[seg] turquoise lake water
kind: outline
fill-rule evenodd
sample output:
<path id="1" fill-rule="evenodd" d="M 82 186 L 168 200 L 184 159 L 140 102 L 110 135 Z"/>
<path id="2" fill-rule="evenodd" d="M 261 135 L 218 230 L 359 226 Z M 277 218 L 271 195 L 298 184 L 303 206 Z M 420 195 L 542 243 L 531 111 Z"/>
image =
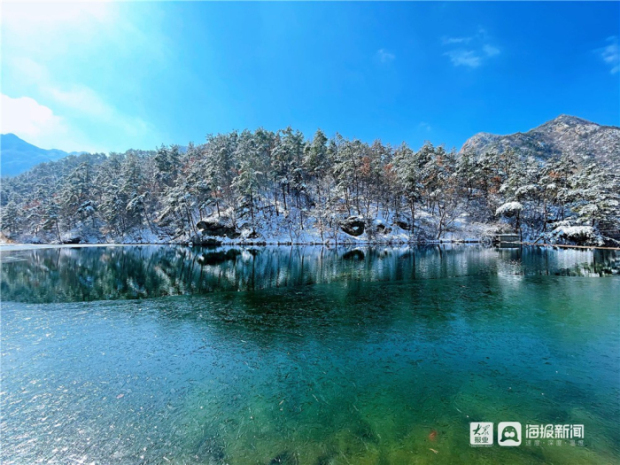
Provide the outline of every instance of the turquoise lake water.
<path id="1" fill-rule="evenodd" d="M 344 249 L 306 248 L 203 249 L 147 246 L 139 247 L 71 248 L 2 252 L 1 461 L 5 464 L 340 464 L 615 464 L 620 462 L 620 253 L 539 249 L 486 249 L 477 247 Z M 470 446 L 470 423 L 508 421 L 526 424 L 583 425 L 583 442 L 523 443 L 517 447 L 487 447 Z"/>

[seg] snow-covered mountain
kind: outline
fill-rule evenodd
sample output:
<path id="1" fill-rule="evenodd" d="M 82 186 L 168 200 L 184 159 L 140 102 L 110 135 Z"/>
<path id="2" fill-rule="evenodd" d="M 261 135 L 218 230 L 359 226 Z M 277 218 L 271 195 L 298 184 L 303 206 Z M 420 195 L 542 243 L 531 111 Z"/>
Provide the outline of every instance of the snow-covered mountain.
<path id="1" fill-rule="evenodd" d="M 462 153 L 469 151 L 478 154 L 482 154 L 489 151 L 497 151 L 502 152 L 510 148 L 517 150 L 525 156 L 532 155 L 540 159 L 566 154 L 579 159 L 594 159 L 605 164 L 620 163 L 620 127 L 600 125 L 577 117 L 566 115 L 561 115 L 556 118 L 524 133 L 517 133 L 503 136 L 482 132 L 475 135 L 466 141 L 460 151 Z"/>
<path id="2" fill-rule="evenodd" d="M 51 161 L 54 161 L 72 154 L 78 154 L 82 152 L 76 152 L 68 153 L 62 150 L 54 149 L 49 150 L 40 148 L 27 142 L 13 134 L 0 134 L 0 172 L 2 176 L 13 176 L 24 172 L 38 164 Z"/>

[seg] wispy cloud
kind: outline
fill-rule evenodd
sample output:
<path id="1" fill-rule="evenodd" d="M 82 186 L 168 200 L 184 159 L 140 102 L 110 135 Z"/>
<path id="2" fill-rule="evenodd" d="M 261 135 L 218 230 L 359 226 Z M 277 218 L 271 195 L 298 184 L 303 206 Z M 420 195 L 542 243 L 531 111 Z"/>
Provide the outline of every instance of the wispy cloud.
<path id="1" fill-rule="evenodd" d="M 388 63 L 392 61 L 396 58 L 394 54 L 382 48 L 377 51 L 376 54 L 377 59 L 382 63 Z"/>
<path id="2" fill-rule="evenodd" d="M 484 61 L 501 53 L 500 49 L 490 43 L 489 35 L 485 29 L 479 28 L 476 34 L 471 36 L 455 37 L 442 37 L 442 45 L 452 48 L 443 54 L 449 58 L 454 66 L 463 66 L 471 68 L 476 68 L 482 65 Z"/>
<path id="3" fill-rule="evenodd" d="M 454 50 L 445 53 L 450 59 L 454 66 L 465 66 L 473 68 L 477 68 L 481 63 L 481 59 L 480 55 L 476 52 L 472 50 Z"/>
<path id="4" fill-rule="evenodd" d="M 500 54 L 500 50 L 497 48 L 493 46 L 486 44 L 483 47 L 483 52 L 484 52 L 486 56 L 491 57 L 495 56 L 499 54 Z"/>
<path id="5" fill-rule="evenodd" d="M 432 130 L 432 129 L 431 125 L 426 122 L 423 121 L 418 124 L 418 129 L 427 132 L 431 132 Z"/>
<path id="6" fill-rule="evenodd" d="M 52 78 L 46 67 L 28 58 L 10 60 L 12 70 L 20 75 L 22 80 L 30 84 L 34 94 L 49 106 L 41 104 L 29 96 L 23 96 L 14 100 L 9 108 L 3 108 L 3 132 L 12 132 L 31 141 L 36 141 L 46 148 L 59 148 L 67 150 L 93 150 L 93 144 L 84 137 L 74 137 L 73 133 L 77 134 L 76 124 L 71 124 L 73 120 L 87 121 L 100 127 L 105 127 L 129 140 L 141 139 L 154 131 L 153 127 L 147 122 L 138 117 L 122 112 L 90 87 L 80 84 L 61 83 Z M 7 119 L 12 119 L 14 110 L 21 113 L 20 124 L 9 129 L 4 128 Z M 33 122 L 24 118 L 29 107 L 33 110 Z M 60 129 L 55 133 L 63 133 L 63 138 L 56 137 L 54 131 L 47 130 L 53 126 Z"/>
<path id="7" fill-rule="evenodd" d="M 100 95 L 90 88 L 82 85 L 75 85 L 65 89 L 56 87 L 46 89 L 47 94 L 58 104 L 66 108 L 72 109 L 86 117 L 91 117 L 94 121 L 105 124 L 112 128 L 119 130 L 127 136 L 137 136 L 149 131 L 149 125 L 144 121 L 137 117 L 124 114 L 114 107 L 102 99 Z"/>
<path id="8" fill-rule="evenodd" d="M 465 43 L 469 43 L 474 38 L 472 37 L 447 37 L 443 36 L 442 41 L 443 45 L 460 44 Z"/>
<path id="9" fill-rule="evenodd" d="M 620 60 L 619 41 L 617 36 L 612 36 L 607 39 L 609 43 L 607 46 L 599 50 L 601 58 L 611 67 L 610 74 L 617 74 L 620 70 Z"/>

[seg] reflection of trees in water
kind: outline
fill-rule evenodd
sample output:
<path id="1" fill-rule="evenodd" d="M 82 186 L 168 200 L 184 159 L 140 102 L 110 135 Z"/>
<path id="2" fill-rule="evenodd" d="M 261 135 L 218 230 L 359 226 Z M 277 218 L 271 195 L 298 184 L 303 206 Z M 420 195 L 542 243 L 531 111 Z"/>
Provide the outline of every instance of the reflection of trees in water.
<path id="1" fill-rule="evenodd" d="M 502 267 L 505 272 L 510 274 L 533 275 L 593 276 L 602 276 L 616 274 L 620 271 L 620 254 L 611 250 L 593 250 L 571 249 L 561 250 L 546 248 L 529 247 L 524 248 L 500 249 L 499 253 L 502 259 Z"/>
<path id="2" fill-rule="evenodd" d="M 393 281 L 501 274 L 526 274 L 601 275 L 617 272 L 619 265 L 618 254 L 612 251 L 570 251 L 532 248 L 499 250 L 470 247 L 382 248 L 335 248 L 306 247 L 224 248 L 213 249 L 160 246 L 139 247 L 65 248 L 14 252 L 4 257 L 2 280 L 3 300 L 30 302 L 56 302 L 146 298 L 173 295 L 210 293 L 216 291 L 243 291 L 272 288 L 303 286 L 340 281 L 354 296 L 360 283 L 371 281 Z"/>

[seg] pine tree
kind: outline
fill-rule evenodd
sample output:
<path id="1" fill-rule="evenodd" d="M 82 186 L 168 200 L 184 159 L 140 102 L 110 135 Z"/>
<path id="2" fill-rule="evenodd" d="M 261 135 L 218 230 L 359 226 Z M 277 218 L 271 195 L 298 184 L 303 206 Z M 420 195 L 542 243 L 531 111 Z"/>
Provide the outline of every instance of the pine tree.
<path id="1" fill-rule="evenodd" d="M 405 199 L 410 215 L 409 231 L 412 236 L 414 232 L 416 215 L 416 206 L 422 197 L 423 183 L 422 185 L 423 175 L 419 166 L 425 162 L 425 155 L 426 151 L 415 153 L 404 143 L 396 150 L 394 156 L 394 163 L 395 171 L 398 183 L 398 190 L 399 196 Z M 396 206 L 396 210 L 398 213 L 398 206 Z"/>
<path id="2" fill-rule="evenodd" d="M 2 210 L 2 213 L 1 217 L 2 221 L 2 230 L 7 232 L 11 234 L 15 233 L 19 231 L 20 223 L 20 217 L 18 207 L 15 201 L 11 200 Z"/>
<path id="3" fill-rule="evenodd" d="M 590 164 L 581 171 L 575 174 L 570 180 L 571 187 L 568 196 L 571 205 L 571 209 L 577 216 L 577 223 L 600 228 L 612 227 L 617 224 L 620 201 L 620 186 L 612 173 L 594 164 Z"/>
<path id="4" fill-rule="evenodd" d="M 251 159 L 245 159 L 241 161 L 238 175 L 233 182 L 237 197 L 237 207 L 241 213 L 239 216 L 243 216 L 247 212 L 250 216 L 252 231 L 255 232 L 256 228 L 255 214 L 257 209 L 257 203 L 259 199 L 259 189 L 260 191 L 259 177 L 263 174 L 255 170 Z"/>

